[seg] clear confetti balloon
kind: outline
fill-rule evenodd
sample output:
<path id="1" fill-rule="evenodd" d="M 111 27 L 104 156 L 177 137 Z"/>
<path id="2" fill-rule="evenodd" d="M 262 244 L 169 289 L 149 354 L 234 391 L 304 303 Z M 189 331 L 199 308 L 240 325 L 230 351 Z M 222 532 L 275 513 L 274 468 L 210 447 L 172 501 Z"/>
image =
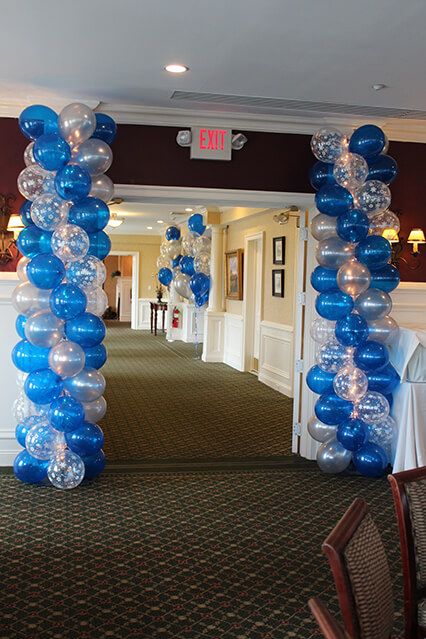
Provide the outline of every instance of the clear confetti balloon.
<path id="1" fill-rule="evenodd" d="M 318 419 L 314 414 L 310 419 L 307 426 L 310 436 L 315 440 L 322 443 L 336 438 L 337 425 L 329 425 L 325 424 Z"/>
<path id="2" fill-rule="evenodd" d="M 352 349 L 346 347 L 335 340 L 331 340 L 321 345 L 318 351 L 316 358 L 317 364 L 325 371 L 336 373 L 340 369 L 344 366 L 352 362 Z"/>
<path id="3" fill-rule="evenodd" d="M 95 401 L 83 403 L 83 406 L 85 414 L 85 420 L 92 423 L 97 423 L 103 418 L 106 413 L 107 407 L 106 399 L 102 396 L 95 400 Z"/>
<path id="4" fill-rule="evenodd" d="M 25 335 L 29 342 L 35 346 L 43 348 L 50 348 L 56 345 L 64 336 L 64 322 L 48 310 L 41 310 L 30 316 L 26 322 L 25 327 Z"/>
<path id="5" fill-rule="evenodd" d="M 386 454 L 388 462 L 393 466 L 395 455 L 398 436 L 398 427 L 394 419 L 389 415 L 385 420 L 377 424 L 369 424 L 369 431 L 368 440 L 382 447 Z"/>
<path id="6" fill-rule="evenodd" d="M 23 389 L 27 376 L 28 378 L 28 373 L 26 373 L 22 371 L 18 371 L 16 377 L 16 383 L 19 389 Z"/>
<path id="7" fill-rule="evenodd" d="M 349 364 L 339 369 L 333 380 L 333 387 L 337 396 L 349 401 L 359 401 L 363 395 L 367 392 L 368 386 L 368 379 L 364 372 L 360 369 Z"/>
<path id="8" fill-rule="evenodd" d="M 354 255 L 354 245 L 343 240 L 337 237 L 330 237 L 319 242 L 316 249 L 316 259 L 320 265 L 330 269 L 338 269 Z"/>
<path id="9" fill-rule="evenodd" d="M 65 263 L 74 262 L 80 260 L 86 256 L 89 249 L 90 242 L 89 237 L 85 230 L 78 226 L 73 224 L 65 224 L 55 230 L 52 236 L 51 243 L 53 253 Z"/>
<path id="10" fill-rule="evenodd" d="M 106 267 L 99 259 L 90 255 L 81 260 L 73 262 L 69 264 L 66 273 L 68 282 L 76 285 L 85 290 L 98 286 L 102 286 L 106 278 Z"/>
<path id="11" fill-rule="evenodd" d="M 317 462 L 320 470 L 326 473 L 339 473 L 344 471 L 350 464 L 352 457 L 351 452 L 343 447 L 336 439 L 332 439 L 323 443 L 320 447 L 317 453 Z"/>
<path id="12" fill-rule="evenodd" d="M 369 288 L 371 279 L 370 270 L 363 264 L 355 259 L 351 259 L 343 264 L 339 269 L 337 275 L 337 282 L 339 289 L 353 297 L 356 297 Z"/>
<path id="13" fill-rule="evenodd" d="M 311 140 L 311 149 L 316 158 L 321 161 L 327 163 L 334 163 L 343 152 L 345 148 L 346 138 L 338 129 L 331 127 L 326 128 L 324 127 L 315 132 Z"/>
<path id="14" fill-rule="evenodd" d="M 170 259 L 168 255 L 168 243 L 169 242 L 165 241 L 160 245 L 160 256 L 170 261 Z"/>
<path id="15" fill-rule="evenodd" d="M 200 272 L 210 276 L 210 266 L 211 262 L 210 253 L 204 252 L 197 253 L 194 259 L 194 268 L 196 272 Z"/>
<path id="16" fill-rule="evenodd" d="M 337 233 L 336 229 L 337 223 L 337 217 L 333 217 L 325 214 L 320 213 L 313 218 L 311 224 L 311 233 L 314 238 L 319 241 L 328 239 L 332 237 L 337 237 Z"/>
<path id="17" fill-rule="evenodd" d="M 389 416 L 390 408 L 388 400 L 380 393 L 373 391 L 367 391 L 367 393 L 363 396 L 359 402 L 355 404 L 354 415 L 355 416 L 369 424 L 377 424 L 385 420 Z"/>
<path id="18" fill-rule="evenodd" d="M 72 489 L 78 486 L 84 478 L 85 468 L 83 460 L 76 454 L 69 450 L 64 450 L 51 459 L 47 471 L 47 475 L 52 485 L 59 489 L 64 490 Z"/>
<path id="19" fill-rule="evenodd" d="M 33 314 L 40 310 L 49 309 L 50 290 L 40 289 L 27 281 L 17 285 L 12 293 L 12 304 L 17 312 L 28 316 Z"/>
<path id="20" fill-rule="evenodd" d="M 209 237 L 205 235 L 201 235 L 194 240 L 193 249 L 195 254 L 202 253 L 200 252 L 205 252 L 210 253 L 211 251 L 211 240 Z"/>
<path id="21" fill-rule="evenodd" d="M 100 175 L 96 175 L 92 177 L 92 186 L 90 191 L 89 196 L 99 199 L 107 203 L 111 201 L 114 196 L 114 185 L 112 181 L 108 176 L 102 174 Z"/>
<path id="22" fill-rule="evenodd" d="M 91 109 L 86 105 L 81 103 L 72 103 L 64 107 L 60 113 L 58 119 L 58 125 L 60 134 L 68 143 L 73 148 L 80 145 L 91 137 L 96 127 L 96 122 L 95 115 Z"/>
<path id="23" fill-rule="evenodd" d="M 389 208 L 391 201 L 391 193 L 389 187 L 383 182 L 376 180 L 368 180 L 355 192 L 356 208 L 360 209 L 369 216 L 374 215 Z"/>
<path id="24" fill-rule="evenodd" d="M 369 339 L 386 344 L 392 344 L 398 336 L 399 332 L 399 327 L 396 321 L 391 316 L 386 316 L 380 319 L 372 320 L 368 322 L 369 334 Z"/>
<path id="25" fill-rule="evenodd" d="M 36 164 L 36 161 L 33 154 L 34 142 L 30 142 L 27 146 L 24 152 L 24 162 L 27 167 Z"/>
<path id="26" fill-rule="evenodd" d="M 31 206 L 31 217 L 34 223 L 40 228 L 47 231 L 54 231 L 57 227 L 65 222 L 68 215 L 69 203 L 57 196 L 50 194 L 43 194 L 36 199 Z"/>
<path id="27" fill-rule="evenodd" d="M 36 406 L 30 401 L 24 393 L 20 393 L 18 397 L 14 402 L 12 408 L 12 414 L 14 421 L 18 423 L 22 421 L 29 416 L 33 416 L 38 414 L 38 410 Z"/>
<path id="28" fill-rule="evenodd" d="M 170 259 L 167 257 L 163 257 L 161 254 L 157 259 L 156 266 L 157 264 L 157 269 L 159 270 L 162 268 L 170 268 Z"/>
<path id="29" fill-rule="evenodd" d="M 57 195 L 55 187 L 55 181 L 54 176 L 49 175 L 44 179 L 42 187 L 42 193 L 45 194 Z"/>
<path id="30" fill-rule="evenodd" d="M 334 338 L 336 322 L 328 320 L 324 318 L 318 318 L 311 324 L 310 331 L 310 335 L 314 341 L 321 344 Z"/>
<path id="31" fill-rule="evenodd" d="M 26 436 L 25 442 L 25 446 L 29 454 L 37 459 L 44 460 L 48 460 L 52 458 L 65 446 L 62 434 L 52 428 L 46 420 L 41 423 L 38 423 L 30 429 Z"/>
<path id="32" fill-rule="evenodd" d="M 182 237 L 181 244 L 181 251 L 183 255 L 195 256 L 194 255 L 194 243 L 198 236 L 192 233 L 190 233 Z"/>
<path id="33" fill-rule="evenodd" d="M 367 162 L 362 156 L 354 153 L 345 153 L 339 157 L 334 164 L 333 175 L 337 183 L 349 190 L 354 190 L 360 187 L 365 181 L 367 177 L 369 169 Z"/>
<path id="34" fill-rule="evenodd" d="M 30 262 L 30 258 L 24 256 L 23 255 L 18 262 L 16 271 L 19 279 L 22 282 L 28 281 L 27 271 L 26 271 L 28 263 Z"/>
<path id="35" fill-rule="evenodd" d="M 33 202 L 35 199 L 43 193 L 43 184 L 44 180 L 49 173 L 36 164 L 29 166 L 22 170 L 18 177 L 18 181 L 17 182 L 19 191 L 24 198 Z"/>
<path id="36" fill-rule="evenodd" d="M 105 311 L 108 306 L 108 297 L 105 291 L 101 287 L 97 286 L 92 288 L 86 289 L 85 292 L 87 299 L 87 304 L 86 311 L 100 317 L 104 314 Z"/>
<path id="37" fill-rule="evenodd" d="M 395 233 L 400 233 L 400 222 L 398 217 L 393 211 L 387 210 L 370 217 L 370 224 L 369 233 L 375 235 L 382 235 L 383 231 L 389 229 L 395 231 Z"/>
<path id="38" fill-rule="evenodd" d="M 85 362 L 85 355 L 84 351 L 80 345 L 71 341 L 65 340 L 58 343 L 51 348 L 48 359 L 50 368 L 58 375 L 63 378 L 71 377 L 79 373 L 84 368 Z"/>
<path id="39" fill-rule="evenodd" d="M 381 319 L 390 313 L 392 306 L 392 301 L 388 293 L 374 288 L 370 288 L 359 295 L 355 301 L 355 310 L 369 322 L 373 320 Z"/>

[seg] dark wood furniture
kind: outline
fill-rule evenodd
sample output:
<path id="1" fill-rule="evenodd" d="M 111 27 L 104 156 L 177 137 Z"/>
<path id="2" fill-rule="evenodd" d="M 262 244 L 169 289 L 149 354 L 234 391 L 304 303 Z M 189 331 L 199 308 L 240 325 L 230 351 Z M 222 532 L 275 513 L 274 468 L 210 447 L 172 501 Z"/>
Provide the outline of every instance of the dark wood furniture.
<path id="1" fill-rule="evenodd" d="M 156 337 L 157 333 L 158 311 L 162 311 L 162 332 L 165 333 L 165 314 L 167 310 L 167 302 L 150 302 L 150 317 L 151 331 Z"/>
<path id="2" fill-rule="evenodd" d="M 345 629 L 350 639 L 390 639 L 392 630 L 394 614 L 394 604 L 390 571 L 384 547 L 378 530 L 369 512 L 368 506 L 364 500 L 357 498 L 352 504 L 323 543 L 322 548 L 329 562 L 334 580 Z"/>
<path id="3" fill-rule="evenodd" d="M 422 610 L 421 601 L 426 599 L 426 467 L 422 467 L 387 476 L 392 490 L 399 531 L 403 573 L 404 595 L 405 630 L 405 639 L 410 639 L 414 637 L 426 637 L 426 610 Z"/>
<path id="4" fill-rule="evenodd" d="M 334 618 L 320 599 L 315 598 L 311 598 L 308 602 L 309 607 L 318 624 L 322 634 L 325 639 L 347 639 L 348 636 Z"/>

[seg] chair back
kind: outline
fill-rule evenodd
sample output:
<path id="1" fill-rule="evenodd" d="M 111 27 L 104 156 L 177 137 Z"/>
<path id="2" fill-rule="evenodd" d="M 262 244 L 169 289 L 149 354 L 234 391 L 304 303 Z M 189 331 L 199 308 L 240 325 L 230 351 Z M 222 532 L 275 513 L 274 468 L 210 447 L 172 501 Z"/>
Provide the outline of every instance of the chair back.
<path id="1" fill-rule="evenodd" d="M 392 490 L 399 532 L 403 573 L 404 594 L 405 632 L 406 639 L 417 635 L 419 626 L 426 627 L 426 612 L 420 604 L 421 600 L 426 598 L 426 467 L 422 467 L 387 476 Z"/>
<path id="2" fill-rule="evenodd" d="M 357 497 L 324 542 L 322 548 L 328 559 L 333 576 L 344 623 L 347 633 L 351 639 L 390 639 L 394 618 L 394 603 L 391 576 L 385 550 L 378 529 L 371 516 L 365 501 Z"/>
<path id="3" fill-rule="evenodd" d="M 348 636 L 327 609 L 320 599 L 312 598 L 308 602 L 311 611 L 317 622 L 322 634 L 325 639 L 347 639 Z"/>

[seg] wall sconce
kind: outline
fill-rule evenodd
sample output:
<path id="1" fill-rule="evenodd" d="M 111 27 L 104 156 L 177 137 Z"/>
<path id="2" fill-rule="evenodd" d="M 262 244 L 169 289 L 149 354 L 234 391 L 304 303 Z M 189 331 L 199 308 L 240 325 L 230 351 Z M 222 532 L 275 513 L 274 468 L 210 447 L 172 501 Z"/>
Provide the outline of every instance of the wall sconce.
<path id="1" fill-rule="evenodd" d="M 399 236 L 398 232 L 394 229 L 383 229 L 382 236 L 390 242 L 392 251 L 391 258 L 391 264 L 397 267 L 399 266 L 399 262 L 403 262 L 410 270 L 415 270 L 419 269 L 421 265 L 420 260 L 420 253 L 417 245 L 426 243 L 426 239 L 423 230 L 419 228 L 415 229 L 412 229 L 407 240 Z M 405 244 L 413 244 L 413 249 L 410 254 L 415 258 L 414 264 L 410 264 L 407 259 L 401 256 Z"/>
<path id="2" fill-rule="evenodd" d="M 423 231 L 421 228 L 417 228 L 411 230 L 407 240 L 407 244 L 408 243 L 413 245 L 412 252 L 413 255 L 417 256 L 419 253 L 418 244 L 425 244 L 426 242 L 425 236 Z"/>
<path id="3" fill-rule="evenodd" d="M 10 237 L 11 232 L 8 227 L 11 214 L 11 210 L 16 197 L 13 193 L 5 194 L 0 193 L 0 264 L 5 264 L 14 259 L 16 255 L 12 251 L 12 249 L 15 245 L 15 241 L 14 236 Z"/>
<path id="4" fill-rule="evenodd" d="M 16 241 L 22 229 L 23 230 L 24 229 L 24 225 L 19 214 L 12 214 L 9 219 L 9 221 L 7 227 L 7 231 L 12 232 L 13 232 L 14 237 L 15 242 Z"/>

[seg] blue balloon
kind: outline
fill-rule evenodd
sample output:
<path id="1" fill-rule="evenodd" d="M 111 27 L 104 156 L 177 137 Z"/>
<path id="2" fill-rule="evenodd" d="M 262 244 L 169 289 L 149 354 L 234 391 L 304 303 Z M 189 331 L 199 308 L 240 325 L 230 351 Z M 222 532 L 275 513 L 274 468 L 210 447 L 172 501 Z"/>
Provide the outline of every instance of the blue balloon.
<path id="1" fill-rule="evenodd" d="M 391 256 L 391 244 L 382 236 L 373 235 L 368 237 L 357 245 L 355 251 L 356 258 L 367 266 L 372 269 L 379 269 L 387 264 Z"/>
<path id="2" fill-rule="evenodd" d="M 355 451 L 365 444 L 368 438 L 369 429 L 366 423 L 359 419 L 349 419 L 338 425 L 336 433 L 336 439 L 348 450 Z"/>
<path id="3" fill-rule="evenodd" d="M 84 479 L 93 479 L 99 475 L 104 469 L 106 464 L 106 458 L 103 450 L 99 450 L 96 454 L 88 457 L 82 457 L 85 467 L 85 472 Z"/>
<path id="4" fill-rule="evenodd" d="M 352 403 L 341 398 L 334 393 L 326 393 L 319 397 L 315 404 L 315 413 L 318 419 L 322 422 L 329 425 L 337 425 L 349 418 L 353 409 L 353 405 Z"/>
<path id="5" fill-rule="evenodd" d="M 24 389 L 27 396 L 34 404 L 49 404 L 59 397 L 63 390 L 63 383 L 60 377 L 51 370 L 49 369 L 41 369 L 30 372 L 26 380 L 25 379 Z"/>
<path id="6" fill-rule="evenodd" d="M 338 341 L 345 346 L 358 346 L 366 341 L 369 335 L 369 330 L 367 321 L 359 314 L 350 313 L 337 321 L 335 328 L 335 334 Z"/>
<path id="7" fill-rule="evenodd" d="M 52 313 L 61 319 L 66 320 L 73 319 L 85 312 L 87 302 L 87 298 L 83 290 L 77 286 L 72 284 L 64 283 L 55 288 L 52 292 L 50 298 L 50 306 Z"/>
<path id="8" fill-rule="evenodd" d="M 38 288 L 43 289 L 52 289 L 58 286 L 65 276 L 65 267 L 62 261 L 54 255 L 41 253 L 32 258 L 28 264 L 26 270 L 29 281 Z"/>
<path id="9" fill-rule="evenodd" d="M 12 351 L 12 360 L 16 368 L 23 372 L 28 373 L 39 370 L 44 369 L 48 367 L 48 358 L 50 349 L 35 346 L 25 339 L 21 339 L 15 346 Z"/>
<path id="10" fill-rule="evenodd" d="M 321 266 L 317 266 L 311 274 L 311 284 L 316 291 L 320 292 L 325 292 L 338 289 L 337 280 L 337 270 L 331 269 Z"/>
<path id="11" fill-rule="evenodd" d="M 321 161 L 317 161 L 311 168 L 309 173 L 309 177 L 310 183 L 314 190 L 318 190 L 326 184 L 335 184 L 333 172 L 334 164 L 325 163 Z"/>
<path id="12" fill-rule="evenodd" d="M 313 392 L 321 395 L 325 393 L 329 393 L 333 392 L 333 381 L 336 374 L 321 369 L 318 365 L 314 365 L 308 372 L 306 378 L 306 382 L 308 386 Z"/>
<path id="13" fill-rule="evenodd" d="M 28 318 L 24 315 L 23 314 L 19 314 L 16 319 L 15 324 L 16 331 L 18 335 L 21 339 L 25 339 L 26 338 L 25 333 L 25 325 Z"/>
<path id="14" fill-rule="evenodd" d="M 81 426 L 84 421 L 84 409 L 81 403 L 69 396 L 63 395 L 51 403 L 48 414 L 48 418 L 53 428 L 59 431 L 68 433 Z"/>
<path id="15" fill-rule="evenodd" d="M 52 133 L 39 136 L 35 142 L 33 150 L 35 160 L 36 160 L 41 167 L 49 171 L 57 171 L 66 165 L 71 160 L 71 150 L 68 144 L 63 138 L 56 134 Z"/>
<path id="16" fill-rule="evenodd" d="M 41 253 L 51 253 L 51 241 L 52 233 L 50 232 L 39 229 L 36 225 L 32 224 L 23 229 L 20 233 L 17 240 L 17 246 L 20 252 L 27 257 L 32 258 Z"/>
<path id="17" fill-rule="evenodd" d="M 68 164 L 58 171 L 55 178 L 55 188 L 57 193 L 65 200 L 69 200 L 76 202 L 85 198 L 88 196 L 92 185 L 91 177 L 87 170 L 80 166 L 75 164 Z"/>
<path id="18" fill-rule="evenodd" d="M 206 228 L 203 223 L 203 216 L 199 213 L 195 213 L 189 217 L 188 222 L 188 227 L 191 232 L 201 235 L 205 232 Z"/>
<path id="19" fill-rule="evenodd" d="M 389 355 L 388 348 L 382 343 L 371 340 L 372 341 L 367 341 L 357 347 L 354 354 L 354 361 L 356 366 L 367 372 L 379 370 L 388 364 L 389 360 Z"/>
<path id="20" fill-rule="evenodd" d="M 350 139 L 349 146 L 349 151 L 360 155 L 366 158 L 378 155 L 382 152 L 386 145 L 387 140 L 385 134 L 377 125 L 368 124 L 360 127 L 355 130 Z"/>
<path id="21" fill-rule="evenodd" d="M 378 371 L 369 371 L 366 373 L 368 381 L 368 390 L 379 392 L 386 396 L 390 395 L 400 383 L 400 376 L 393 366 L 389 363 Z"/>
<path id="22" fill-rule="evenodd" d="M 40 416 L 31 416 L 26 418 L 25 418 L 20 422 L 17 425 L 15 429 L 15 436 L 18 442 L 21 446 L 25 448 L 25 442 L 26 436 L 31 428 L 44 420 L 44 418 Z"/>
<path id="23" fill-rule="evenodd" d="M 171 270 L 171 269 L 164 267 L 159 270 L 158 275 L 158 279 L 160 283 L 166 286 L 169 286 L 173 278 L 173 274 Z"/>
<path id="24" fill-rule="evenodd" d="M 369 172 L 367 176 L 367 180 L 378 180 L 383 182 L 388 185 L 396 178 L 398 171 L 397 163 L 392 157 L 382 154 L 381 155 L 366 159 L 369 168 Z"/>
<path id="25" fill-rule="evenodd" d="M 182 258 L 182 255 L 178 255 L 177 257 L 172 260 L 172 267 L 174 268 L 178 266 L 179 266 L 180 262 Z"/>
<path id="26" fill-rule="evenodd" d="M 56 133 L 58 128 L 57 124 L 58 118 L 57 114 L 51 109 L 49 107 L 42 105 L 32 105 L 22 111 L 19 117 L 19 125 L 22 132 L 28 139 L 35 140 L 43 134 Z"/>
<path id="27" fill-rule="evenodd" d="M 105 346 L 102 344 L 95 345 L 97 346 L 89 347 L 84 349 L 85 355 L 85 366 L 90 368 L 99 369 L 104 365 L 107 359 L 107 352 Z"/>
<path id="28" fill-rule="evenodd" d="M 100 427 L 89 422 L 84 422 L 80 426 L 70 432 L 65 433 L 65 440 L 69 448 L 74 452 L 80 456 L 93 456 L 101 450 L 104 443 L 104 436 Z"/>
<path id="29" fill-rule="evenodd" d="M 111 117 L 106 114 L 102 113 L 95 113 L 96 123 L 96 127 L 92 137 L 103 140 L 105 142 L 110 145 L 114 140 L 116 136 L 117 128 L 115 121 Z"/>
<path id="30" fill-rule="evenodd" d="M 21 220 L 23 224 L 25 227 L 34 225 L 34 223 L 31 217 L 31 208 L 32 202 L 28 200 L 25 200 L 21 206 L 20 209 L 20 214 Z"/>
<path id="31" fill-rule="evenodd" d="M 388 465 L 386 453 L 382 447 L 371 442 L 367 442 L 353 454 L 353 462 L 357 471 L 362 475 L 369 477 L 379 477 L 383 475 Z"/>
<path id="32" fill-rule="evenodd" d="M 47 470 L 49 461 L 40 460 L 33 457 L 25 450 L 22 450 L 17 456 L 14 461 L 13 469 L 16 478 L 21 481 L 32 484 L 38 483 L 44 480 L 47 476 Z"/>
<path id="33" fill-rule="evenodd" d="M 68 222 L 80 226 L 88 233 L 95 233 L 104 229 L 108 223 L 110 216 L 109 208 L 105 202 L 97 198 L 92 197 L 88 197 L 79 201 L 71 206 L 68 216 Z"/>
<path id="34" fill-rule="evenodd" d="M 353 210 L 338 217 L 336 228 L 337 233 L 341 239 L 350 242 L 355 243 L 359 242 L 367 237 L 370 224 L 369 220 L 366 214 L 357 209 L 353 209 Z"/>
<path id="35" fill-rule="evenodd" d="M 379 289 L 388 293 L 394 290 L 399 285 L 400 281 L 400 275 L 398 269 L 394 266 L 390 264 L 387 264 L 380 269 L 370 269 L 371 277 L 370 287 Z"/>
<path id="36" fill-rule="evenodd" d="M 86 312 L 73 319 L 67 320 L 65 323 L 65 334 L 68 339 L 75 342 L 84 348 L 96 346 L 101 343 L 105 336 L 106 331 L 104 323 L 102 319 L 91 313 Z"/>
<path id="37" fill-rule="evenodd" d="M 166 240 L 170 241 L 171 240 L 176 240 L 180 239 L 181 235 L 181 232 L 179 228 L 175 226 L 171 226 L 167 228 L 165 232 L 165 236 Z"/>
<path id="38" fill-rule="evenodd" d="M 322 213 L 335 217 L 348 213 L 353 207 L 353 198 L 350 192 L 343 187 L 337 184 L 326 184 L 315 194 L 315 203 L 318 210 Z"/>
<path id="39" fill-rule="evenodd" d="M 195 303 L 196 307 L 201 307 L 208 303 L 209 297 L 209 293 L 208 291 L 200 295 L 196 295 L 195 298 Z"/>
<path id="40" fill-rule="evenodd" d="M 90 242 L 89 247 L 88 254 L 97 257 L 101 260 L 105 259 L 109 253 L 111 249 L 111 241 L 108 235 L 103 230 L 98 232 L 89 234 L 89 240 Z"/>
<path id="41" fill-rule="evenodd" d="M 191 278 L 189 282 L 190 287 L 195 296 L 201 296 L 209 292 L 210 286 L 210 280 L 209 276 L 208 276 L 203 273 L 195 273 Z"/>
<path id="42" fill-rule="evenodd" d="M 339 290 L 334 290 L 321 293 L 316 297 L 315 306 L 316 310 L 319 315 L 329 320 L 337 320 L 342 318 L 347 315 L 352 311 L 354 303 L 351 296 Z"/>
<path id="43" fill-rule="evenodd" d="M 194 266 L 194 258 L 190 256 L 183 256 L 180 262 L 180 266 L 182 273 L 186 274 L 186 275 L 190 276 L 194 275 L 195 271 Z"/>

